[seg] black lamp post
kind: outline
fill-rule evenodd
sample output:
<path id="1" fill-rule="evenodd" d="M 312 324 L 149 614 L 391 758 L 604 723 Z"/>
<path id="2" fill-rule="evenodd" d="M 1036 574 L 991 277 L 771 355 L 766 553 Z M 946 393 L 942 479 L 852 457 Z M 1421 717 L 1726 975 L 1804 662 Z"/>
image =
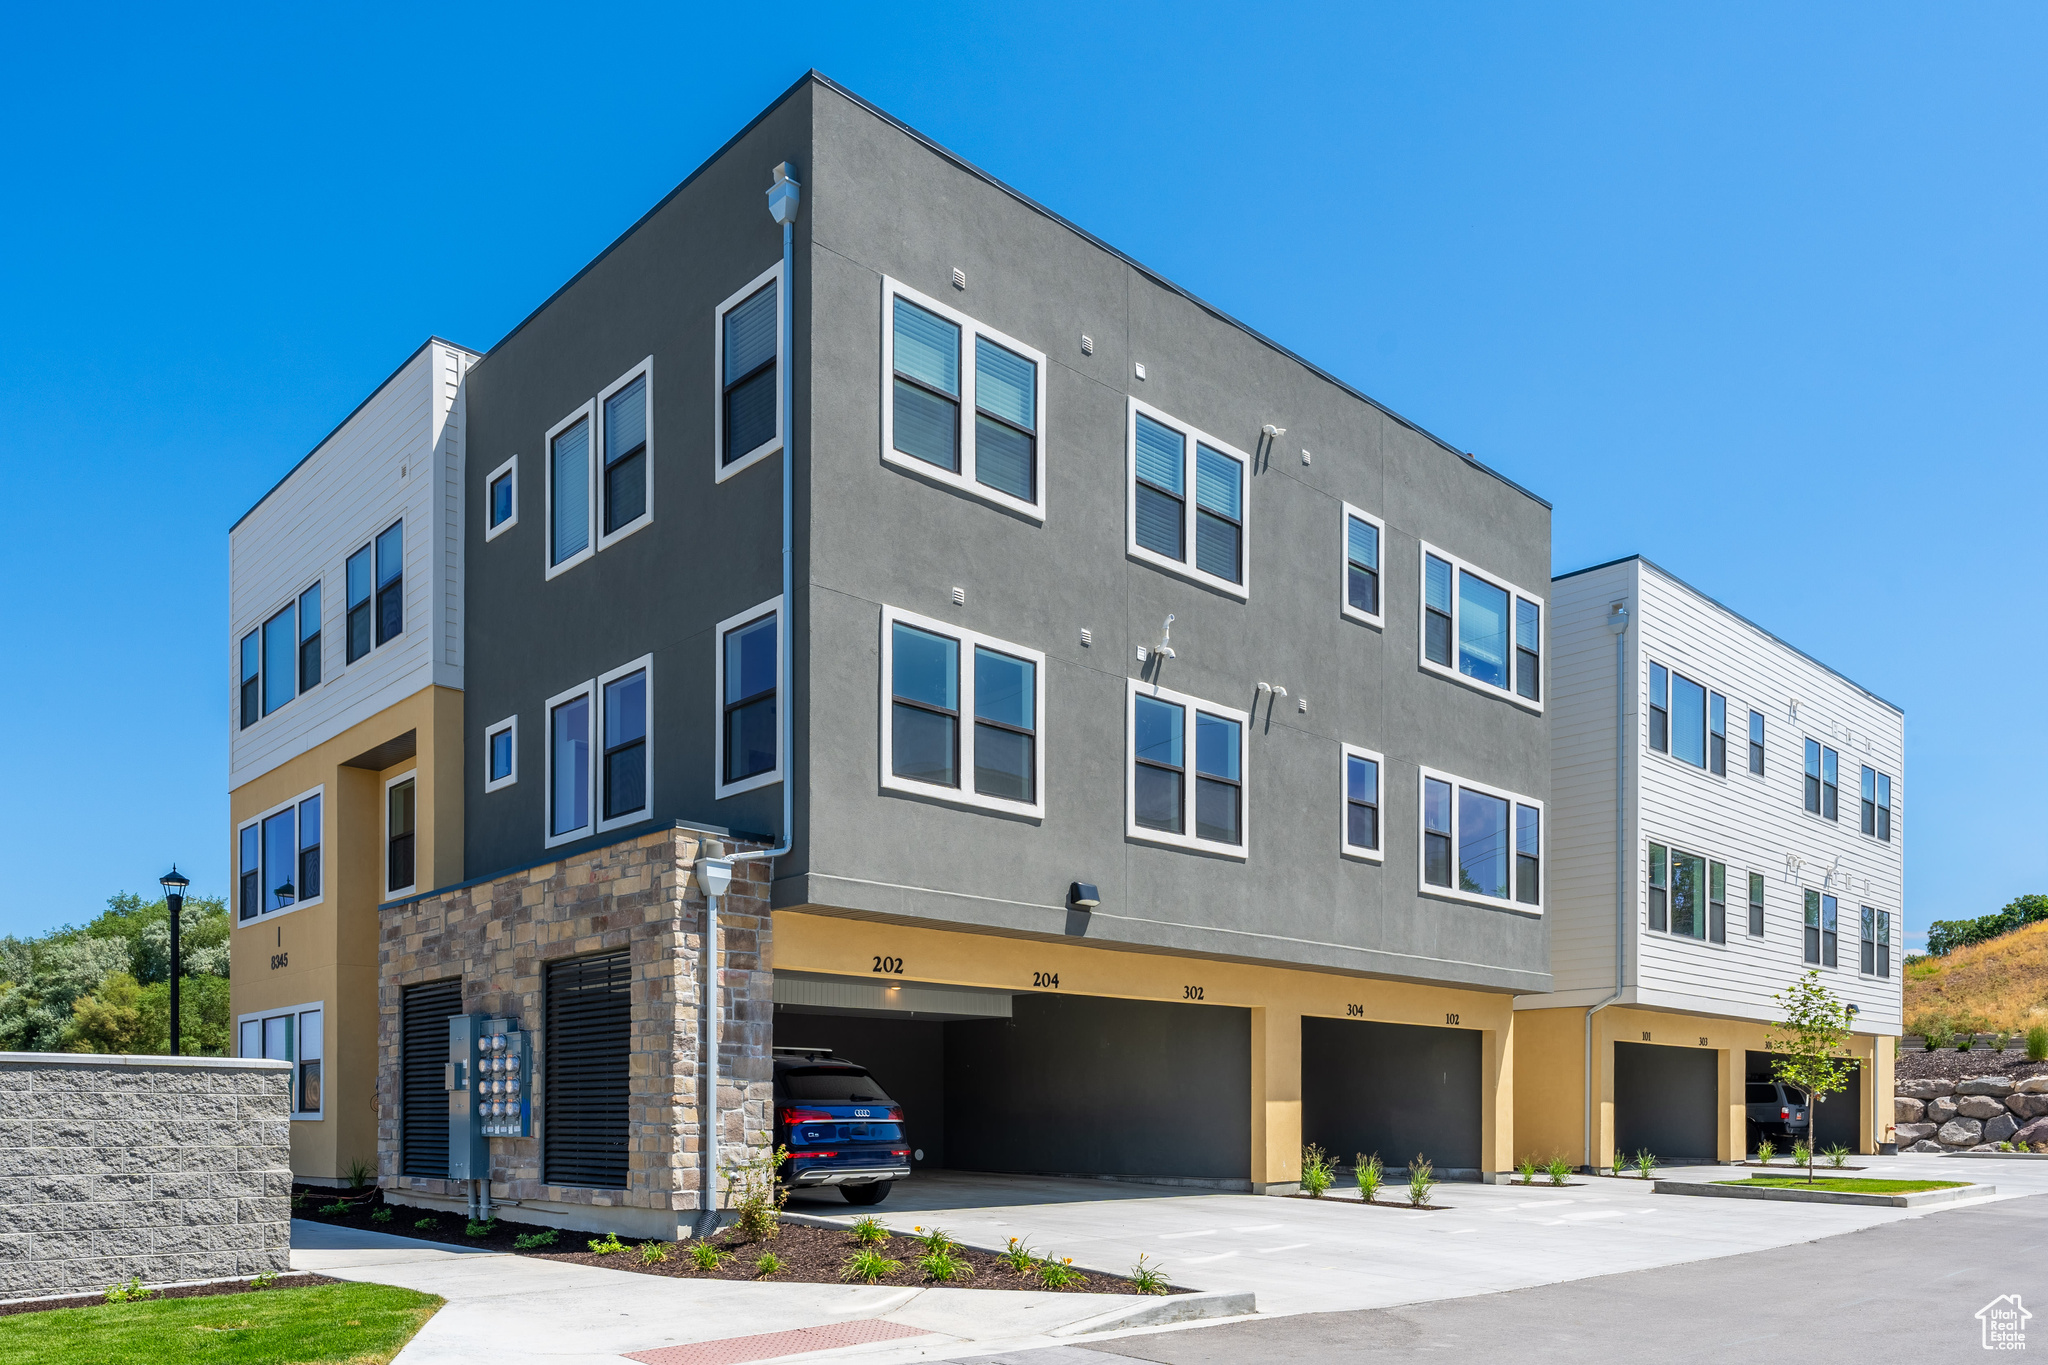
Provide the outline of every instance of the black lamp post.
<path id="1" fill-rule="evenodd" d="M 159 879 L 165 893 L 170 931 L 170 1055 L 180 1055 L 181 1045 L 180 996 L 181 960 L 181 913 L 185 890 L 190 881 L 178 873 L 174 863 L 172 870 Z"/>

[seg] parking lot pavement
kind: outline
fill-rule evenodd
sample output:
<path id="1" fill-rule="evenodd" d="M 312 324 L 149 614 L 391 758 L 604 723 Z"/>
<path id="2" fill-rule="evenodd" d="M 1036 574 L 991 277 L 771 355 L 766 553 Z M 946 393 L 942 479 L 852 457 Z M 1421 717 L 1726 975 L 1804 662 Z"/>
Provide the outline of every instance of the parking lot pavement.
<path id="1" fill-rule="evenodd" d="M 1946 1361 L 1977 1357 L 1984 1349 L 1978 1311 L 2005 1294 L 2048 1297 L 2040 1252 L 2048 1242 L 2048 1194 L 1915 1215 L 1839 1235 L 1742 1254 L 1523 1290 L 1387 1309 L 1251 1320 L 1051 1348 L 952 1358 L 973 1365 L 1113 1365 L 1130 1359 L 1169 1365 L 1235 1365 L 1248 1360 L 1282 1358 L 1366 1365 L 1440 1356 L 1462 1360 L 1510 1360 L 1538 1365 L 1610 1358 L 1654 1365 L 1786 1358 L 1807 1365 L 1858 1365 L 1889 1358 Z"/>

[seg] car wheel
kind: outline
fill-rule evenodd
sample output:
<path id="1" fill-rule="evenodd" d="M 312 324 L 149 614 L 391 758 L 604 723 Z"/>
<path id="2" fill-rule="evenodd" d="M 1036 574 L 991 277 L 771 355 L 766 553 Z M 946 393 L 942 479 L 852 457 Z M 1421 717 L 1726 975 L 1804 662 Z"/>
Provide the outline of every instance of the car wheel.
<path id="1" fill-rule="evenodd" d="M 855 1185 L 841 1185 L 841 1190 L 848 1203 L 861 1206 L 870 1206 L 879 1204 L 885 1199 L 892 1186 L 892 1181 L 885 1180 Z"/>

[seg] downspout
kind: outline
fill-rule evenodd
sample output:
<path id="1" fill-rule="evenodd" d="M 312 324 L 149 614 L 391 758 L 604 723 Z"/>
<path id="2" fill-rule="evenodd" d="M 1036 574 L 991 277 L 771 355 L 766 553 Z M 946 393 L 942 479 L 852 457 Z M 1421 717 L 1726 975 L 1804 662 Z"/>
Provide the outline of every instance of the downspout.
<path id="1" fill-rule="evenodd" d="M 793 798 L 794 720 L 791 616 L 793 612 L 794 393 L 793 228 L 802 192 L 792 162 L 775 166 L 768 195 L 770 216 L 781 226 L 783 250 L 780 289 L 779 402 L 778 427 L 781 437 L 781 608 L 777 624 L 778 658 L 779 757 L 782 769 L 781 842 L 775 847 L 716 859 L 700 858 L 695 867 L 707 901 L 700 950 L 702 977 L 699 995 L 699 1049 L 703 1059 L 699 1114 L 702 1154 L 700 1205 L 706 1225 L 715 1223 L 718 1207 L 718 1048 L 722 1005 L 719 970 L 718 898 L 729 887 L 734 863 L 760 859 L 771 860 L 789 853 L 793 840 Z"/>
<path id="2" fill-rule="evenodd" d="M 1623 603 L 1614 603 L 1607 623 L 1616 640 L 1616 679 L 1615 880 L 1614 992 L 1587 1010 L 1584 1021 L 1583 1093 L 1585 1110 L 1583 1168 L 1592 1171 L 1594 1104 L 1592 1089 L 1592 1016 L 1618 1000 L 1624 991 L 1625 933 L 1628 920 L 1630 881 L 1628 877 L 1625 810 L 1627 742 L 1626 708 L 1628 676 L 1626 646 L 1629 611 Z"/>

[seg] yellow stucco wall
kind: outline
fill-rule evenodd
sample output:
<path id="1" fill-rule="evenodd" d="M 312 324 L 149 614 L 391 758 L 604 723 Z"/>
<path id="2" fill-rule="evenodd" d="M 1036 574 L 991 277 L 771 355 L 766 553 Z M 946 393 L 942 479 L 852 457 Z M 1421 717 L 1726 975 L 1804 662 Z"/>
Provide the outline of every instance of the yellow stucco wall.
<path id="1" fill-rule="evenodd" d="M 231 933 L 231 1008 L 233 1017 L 314 1003 L 324 1008 L 323 1116 L 292 1122 L 292 1166 L 296 1176 L 337 1178 L 352 1160 L 376 1161 L 377 906 L 384 898 L 384 782 L 409 771 L 416 772 L 416 869 L 421 890 L 462 881 L 462 693 L 430 686 L 232 791 L 229 866 L 237 866 L 237 828 L 249 819 L 315 788 L 323 788 L 323 894 L 317 903 L 240 924 Z M 416 732 L 416 754 L 379 771 L 347 766 L 350 761 L 409 731 Z"/>
<path id="2" fill-rule="evenodd" d="M 1717 1052 L 1718 1095 L 1717 1156 L 1728 1161 L 1746 1154 L 1745 1092 L 1747 1051 L 1768 1051 L 1769 1024 L 1629 1006 L 1610 1006 L 1592 1017 L 1593 1162 L 1604 1167 L 1612 1161 L 1614 1138 L 1613 1044 L 1618 1041 L 1705 1048 Z M 1517 1154 L 1541 1161 L 1560 1152 L 1578 1164 L 1584 1148 L 1585 1009 L 1579 1007 L 1517 1011 L 1516 1030 L 1519 1064 L 1514 1092 L 1515 1130 L 1520 1140 Z M 1865 1062 L 1865 1083 L 1859 1104 L 1859 1152 L 1873 1153 L 1876 1143 L 1890 1140 L 1895 1040 L 1889 1036 L 1853 1034 L 1847 1052 Z"/>
<path id="3" fill-rule="evenodd" d="M 1198 998 L 1204 1004 L 1247 1008 L 1251 1016 L 1251 1180 L 1256 1187 L 1298 1182 L 1301 1139 L 1301 1021 L 1304 1016 L 1466 1028 L 1482 1034 L 1482 1164 L 1489 1173 L 1510 1170 L 1513 1162 L 1514 1012 L 1508 995 L 1191 957 L 1124 951 L 1077 943 L 1018 939 L 839 917 L 803 911 L 777 911 L 774 916 L 773 968 L 875 979 L 874 959 L 902 959 L 902 980 L 1034 992 L 1034 974 L 1058 974 L 1058 993 L 1177 1002 Z"/>

